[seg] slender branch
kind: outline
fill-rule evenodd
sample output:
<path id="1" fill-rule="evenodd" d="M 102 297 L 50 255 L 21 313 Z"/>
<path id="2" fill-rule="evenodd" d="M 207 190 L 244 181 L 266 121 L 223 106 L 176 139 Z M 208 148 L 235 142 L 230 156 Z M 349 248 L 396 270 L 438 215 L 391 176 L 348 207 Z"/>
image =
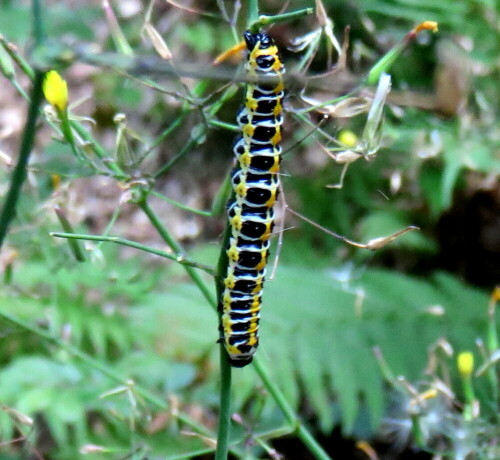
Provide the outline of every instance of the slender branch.
<path id="1" fill-rule="evenodd" d="M 110 242 L 121 245 L 135 248 L 147 252 L 172 260 L 186 266 L 196 268 L 204 271 L 213 276 L 214 276 L 214 270 L 213 268 L 196 262 L 185 256 L 178 254 L 173 254 L 153 248 L 128 240 L 118 237 L 81 234 L 57 232 L 51 232 L 50 235 L 54 237 L 81 240 L 106 242 Z"/>
<path id="2" fill-rule="evenodd" d="M 185 252 L 181 246 L 169 233 L 163 225 L 144 197 L 144 199 L 138 203 L 139 206 L 149 219 L 151 223 L 159 233 L 161 237 L 173 251 L 178 254 L 182 254 Z M 191 264 L 183 264 L 185 270 L 189 276 L 196 285 L 202 294 L 212 307 L 216 308 L 217 303 L 211 291 Z"/>
<path id="3" fill-rule="evenodd" d="M 42 16 L 43 6 L 41 0 L 32 0 L 33 26 L 33 36 L 36 46 L 40 45 L 45 38 L 45 30 Z"/>
<path id="4" fill-rule="evenodd" d="M 57 205 L 53 208 L 62 226 L 66 233 L 71 234 L 75 234 L 71 224 L 68 219 L 64 210 L 59 206 Z M 86 257 L 83 249 L 80 245 L 76 238 L 69 238 L 68 241 L 69 246 L 76 260 L 80 262 L 86 262 Z"/>
<path id="5" fill-rule="evenodd" d="M 215 455 L 215 460 L 226 460 L 229 448 L 230 429 L 231 419 L 231 393 L 232 371 L 228 358 L 227 353 L 222 343 L 220 345 L 220 374 L 221 378 L 220 389 L 220 403 L 217 436 L 217 443 Z"/>
<path id="6" fill-rule="evenodd" d="M 9 188 L 0 215 L 0 250 L 11 222 L 15 218 L 17 204 L 21 189 L 27 174 L 26 168 L 34 144 L 36 129 L 36 122 L 43 97 L 42 90 L 42 86 L 44 75 L 42 72 L 36 72 L 30 99 L 31 101 L 29 108 L 27 121 L 24 130 L 18 160 L 11 179 Z"/>
<path id="7" fill-rule="evenodd" d="M 220 374 L 221 378 L 220 395 L 220 405 L 219 420 L 217 438 L 217 446 L 215 456 L 215 460 L 227 460 L 228 442 L 230 435 L 230 430 L 231 384 L 232 368 L 231 368 L 226 350 L 222 341 L 219 343 L 220 349 Z M 229 261 L 226 250 L 231 233 L 231 226 L 227 220 L 217 266 L 217 271 L 215 279 L 217 296 L 218 300 L 222 297 L 224 289 L 224 278 L 226 274 Z M 221 324 L 222 311 L 219 307 L 218 314 L 219 324 Z"/>
<path id="8" fill-rule="evenodd" d="M 153 190 L 149 192 L 152 195 L 157 197 L 162 200 L 167 202 L 180 209 L 190 212 L 190 213 L 206 217 L 212 217 L 221 214 L 229 197 L 231 188 L 231 176 L 226 174 L 226 179 L 219 190 L 213 201 L 211 209 L 207 211 L 194 209 L 170 198 L 160 193 Z"/>
<path id="9" fill-rule="evenodd" d="M 17 49 L 14 44 L 8 42 L 3 35 L 0 34 L 0 44 L 21 70 L 29 79 L 33 81 L 35 77 L 35 72 L 25 59 L 17 52 Z"/>
<path id="10" fill-rule="evenodd" d="M 185 205 L 170 198 L 156 191 L 152 190 L 150 194 L 157 197 L 162 200 L 167 202 L 178 208 L 189 212 L 198 215 L 206 217 L 210 217 L 213 215 L 211 211 L 198 210 Z"/>
<path id="11" fill-rule="evenodd" d="M 179 126 L 180 126 L 190 112 L 186 111 L 181 113 L 163 133 L 155 139 L 151 146 L 150 146 L 143 155 L 146 156 L 157 147 Z"/>
<path id="12" fill-rule="evenodd" d="M 69 123 L 71 128 L 75 130 L 79 136 L 91 145 L 94 152 L 99 159 L 104 160 L 108 159 L 108 154 L 104 149 L 93 137 L 84 127 L 82 124 L 74 120 L 70 120 Z M 124 180 L 128 178 L 128 177 L 114 161 L 103 161 L 103 162 L 113 174 L 117 180 Z"/>
<path id="13" fill-rule="evenodd" d="M 167 164 L 154 174 L 154 177 L 157 178 L 166 172 L 184 156 L 188 152 L 192 150 L 203 138 L 206 134 L 203 128 L 200 133 L 189 141 Z M 237 89 L 235 86 L 229 86 L 223 93 L 216 103 L 214 103 L 208 112 L 207 119 L 210 120 L 215 116 L 225 102 L 228 100 L 236 93 Z"/>
<path id="14" fill-rule="evenodd" d="M 240 128 L 237 125 L 224 122 L 217 120 L 210 120 L 209 123 L 212 126 L 228 130 L 234 132 L 240 132 Z"/>
<path id="15" fill-rule="evenodd" d="M 215 456 L 216 460 L 227 460 L 230 422 L 230 410 L 231 368 L 228 361 L 227 354 L 222 344 L 220 344 L 221 349 L 220 351 L 221 393 L 217 447 Z M 182 247 L 173 239 L 144 198 L 143 200 L 138 203 L 140 207 L 147 216 L 162 238 L 169 246 L 172 250 L 178 253 L 183 253 Z M 215 310 L 217 307 L 217 302 L 212 293 L 196 271 L 194 271 L 192 267 L 184 265 L 185 270 L 204 296 Z M 219 259 L 218 271 L 216 277 L 217 294 L 220 295 L 221 285 L 221 263 Z M 226 241 L 229 235 L 227 226 L 224 241 L 223 248 L 221 252 L 225 254 Z"/>
<path id="16" fill-rule="evenodd" d="M 315 457 L 319 460 L 332 460 L 329 456 L 314 438 L 307 428 L 301 424 L 294 411 L 288 403 L 282 392 L 279 389 L 272 381 L 266 370 L 261 363 L 259 357 L 254 357 L 253 365 L 264 385 L 269 392 L 276 403 L 283 413 L 288 422 L 295 428 L 297 435 Z"/>
<path id="17" fill-rule="evenodd" d="M 248 0 L 248 24 L 252 24 L 258 21 L 259 15 L 259 9 L 258 0 Z"/>
<path id="18" fill-rule="evenodd" d="M 0 214 L 0 250 L 11 222 L 14 218 L 16 213 L 16 208 L 21 189 L 27 174 L 26 168 L 34 143 L 36 131 L 36 122 L 43 96 L 42 88 L 44 73 L 39 71 L 35 73 L 30 100 L 27 121 L 23 133 L 18 161 L 12 175 L 9 189 Z M 33 32 L 35 47 L 41 45 L 44 35 L 41 0 L 33 0 L 32 4 L 33 24 Z"/>
<path id="19" fill-rule="evenodd" d="M 262 15 L 257 17 L 257 19 L 251 18 L 251 24 L 248 30 L 254 31 L 258 31 L 262 27 L 271 24 L 282 22 L 286 22 L 294 20 L 300 18 L 304 16 L 314 14 L 314 8 L 305 8 L 303 9 L 294 11 L 273 16 L 268 16 Z"/>
<path id="20" fill-rule="evenodd" d="M 202 132 L 193 138 L 173 157 L 169 160 L 167 164 L 154 174 L 155 179 L 162 175 L 172 168 L 187 152 L 191 151 L 198 142 L 205 136 L 205 132 Z"/>

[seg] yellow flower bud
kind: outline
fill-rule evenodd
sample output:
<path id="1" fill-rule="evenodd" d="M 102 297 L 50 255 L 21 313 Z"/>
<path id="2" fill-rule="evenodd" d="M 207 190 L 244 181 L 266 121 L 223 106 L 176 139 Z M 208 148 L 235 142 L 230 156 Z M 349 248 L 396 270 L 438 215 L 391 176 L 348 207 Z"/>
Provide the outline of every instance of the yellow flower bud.
<path id="1" fill-rule="evenodd" d="M 413 32 L 418 33 L 423 30 L 430 30 L 433 32 L 437 32 L 438 30 L 438 23 L 434 21 L 425 21 L 417 25 L 413 30 Z"/>
<path id="2" fill-rule="evenodd" d="M 457 358 L 457 363 L 458 369 L 462 377 L 470 377 L 473 371 L 474 365 L 474 358 L 473 353 L 469 352 L 461 352 Z"/>
<path id="3" fill-rule="evenodd" d="M 43 87 L 44 96 L 51 105 L 60 111 L 65 111 L 67 107 L 68 101 L 68 93 L 67 84 L 65 80 L 61 77 L 57 71 L 53 70 L 46 73 L 44 80 Z"/>
<path id="4" fill-rule="evenodd" d="M 343 130 L 339 133 L 338 137 L 338 141 L 348 147 L 354 147 L 358 144 L 358 139 L 355 133 L 349 130 Z"/>
<path id="5" fill-rule="evenodd" d="M 500 286 L 497 286 L 493 291 L 492 295 L 491 297 L 492 301 L 496 302 L 500 301 Z"/>

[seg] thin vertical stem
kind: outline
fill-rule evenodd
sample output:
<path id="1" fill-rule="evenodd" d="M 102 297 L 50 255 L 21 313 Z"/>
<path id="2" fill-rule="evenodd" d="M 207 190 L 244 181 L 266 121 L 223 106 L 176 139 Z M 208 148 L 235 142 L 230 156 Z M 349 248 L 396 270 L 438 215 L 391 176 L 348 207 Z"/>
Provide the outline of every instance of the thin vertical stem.
<path id="1" fill-rule="evenodd" d="M 144 199 L 138 203 L 140 208 L 141 208 L 167 245 L 177 254 L 185 254 L 184 250 L 181 246 L 169 233 L 145 199 Z M 212 292 L 208 287 L 199 274 L 196 269 L 190 266 L 183 265 L 184 269 L 196 285 L 205 298 L 215 310 L 217 303 Z"/>
<path id="2" fill-rule="evenodd" d="M 9 227 L 16 214 L 16 208 L 21 189 L 27 174 L 26 169 L 30 154 L 32 150 L 35 138 L 36 128 L 36 122 L 43 96 L 42 90 L 42 86 L 44 75 L 42 72 L 36 72 L 30 98 L 31 102 L 29 108 L 27 121 L 24 130 L 18 160 L 12 175 L 9 189 L 0 214 L 0 250 L 1 248 Z"/>
<path id="3" fill-rule="evenodd" d="M 33 35 L 35 43 L 35 47 L 41 44 L 45 37 L 45 30 L 43 22 L 42 13 L 43 7 L 42 0 L 32 0 L 33 26 Z"/>
<path id="4" fill-rule="evenodd" d="M 227 354 L 222 344 L 220 344 L 220 366 L 221 380 L 219 421 L 215 460 L 226 460 L 228 453 L 228 447 L 230 423 L 231 387 L 231 374 L 232 370 L 230 366 Z M 178 254 L 184 254 L 183 248 L 173 239 L 144 198 L 138 204 L 162 238 L 173 251 Z M 215 310 L 217 307 L 217 301 L 213 296 L 211 292 L 194 268 L 188 266 L 184 266 L 185 270 L 201 292 Z M 226 242 L 229 236 L 227 227 L 219 261 L 218 272 L 216 276 L 216 283 L 218 298 L 220 297 L 222 287 L 221 274 L 224 268 L 220 268 L 224 265 L 224 255 L 226 259 L 225 263 L 227 266 L 227 256 L 225 252 Z"/>
<path id="5" fill-rule="evenodd" d="M 231 391 L 232 369 L 229 363 L 228 356 L 223 344 L 220 344 L 220 373 L 221 377 L 220 398 L 219 418 L 217 436 L 217 443 L 215 455 L 215 460 L 226 460 L 228 455 L 230 431 L 231 411 Z"/>
<path id="6" fill-rule="evenodd" d="M 257 22 L 259 18 L 259 11 L 258 0 L 248 0 L 248 25 L 253 24 Z"/>
<path id="7" fill-rule="evenodd" d="M 257 356 L 253 364 L 255 369 L 266 389 L 267 389 L 287 420 L 295 429 L 296 434 L 314 456 L 317 460 L 332 460 L 329 456 L 319 444 L 309 431 L 300 421 L 297 417 L 294 411 L 287 401 L 284 395 L 272 381 L 267 371 L 263 366 Z"/>
<path id="8" fill-rule="evenodd" d="M 231 414 L 230 410 L 231 404 L 231 382 L 232 370 L 224 344 L 220 342 L 220 374 L 221 378 L 219 422 L 217 436 L 217 446 L 215 456 L 215 460 L 226 460 L 228 451 L 228 442 L 230 435 L 230 426 Z M 227 220 L 217 267 L 217 272 L 215 278 L 217 298 L 221 299 L 224 289 L 224 278 L 227 271 L 228 263 L 228 258 L 226 250 L 231 233 L 231 226 Z M 222 311 L 219 307 L 218 312 L 219 325 L 221 320 Z"/>
<path id="9" fill-rule="evenodd" d="M 38 70 L 35 74 L 31 94 L 27 120 L 23 133 L 20 150 L 17 163 L 12 175 L 9 189 L 4 204 L 0 213 L 0 250 L 1 248 L 9 227 L 16 214 L 16 209 L 21 189 L 27 174 L 26 168 L 28 163 L 29 157 L 33 147 L 36 131 L 36 122 L 43 97 L 42 87 L 44 74 Z M 40 45 L 44 37 L 44 31 L 42 17 L 42 9 L 41 0 L 33 0 L 32 4 L 33 24 L 33 32 L 35 47 Z"/>

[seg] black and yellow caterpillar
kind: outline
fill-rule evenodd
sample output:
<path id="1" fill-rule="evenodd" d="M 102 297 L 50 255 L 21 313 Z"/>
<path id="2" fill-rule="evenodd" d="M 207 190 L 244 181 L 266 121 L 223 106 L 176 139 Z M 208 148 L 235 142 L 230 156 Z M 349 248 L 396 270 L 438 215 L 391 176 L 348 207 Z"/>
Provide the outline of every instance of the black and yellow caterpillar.
<path id="1" fill-rule="evenodd" d="M 284 68 L 274 41 L 266 33 L 253 33 L 246 31 L 244 35 L 248 53 L 245 69 L 249 78 L 257 82 L 247 85 L 244 108 L 236 116 L 242 133 L 236 141 L 233 149 L 236 159 L 236 166 L 232 174 L 233 197 L 228 206 L 228 216 L 231 233 L 226 251 L 228 258 L 228 266 L 219 307 L 221 311 L 221 339 L 227 351 L 232 366 L 243 367 L 250 363 L 258 345 L 258 332 L 263 288 L 269 251 L 269 241 L 274 225 L 274 206 L 278 194 L 279 182 L 281 127 L 283 122 L 282 105 L 284 94 L 283 76 Z"/>

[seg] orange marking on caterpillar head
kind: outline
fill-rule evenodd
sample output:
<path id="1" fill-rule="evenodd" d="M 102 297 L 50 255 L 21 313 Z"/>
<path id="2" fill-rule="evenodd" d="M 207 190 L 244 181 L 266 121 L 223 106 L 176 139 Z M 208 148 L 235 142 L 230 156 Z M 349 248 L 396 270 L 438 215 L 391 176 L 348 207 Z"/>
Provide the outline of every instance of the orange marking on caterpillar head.
<path id="1" fill-rule="evenodd" d="M 223 62 L 227 60 L 233 60 L 238 59 L 238 63 L 242 58 L 241 52 L 247 47 L 244 41 L 241 42 L 235 45 L 234 46 L 218 55 L 214 60 L 212 64 L 214 65 L 218 65 Z"/>

